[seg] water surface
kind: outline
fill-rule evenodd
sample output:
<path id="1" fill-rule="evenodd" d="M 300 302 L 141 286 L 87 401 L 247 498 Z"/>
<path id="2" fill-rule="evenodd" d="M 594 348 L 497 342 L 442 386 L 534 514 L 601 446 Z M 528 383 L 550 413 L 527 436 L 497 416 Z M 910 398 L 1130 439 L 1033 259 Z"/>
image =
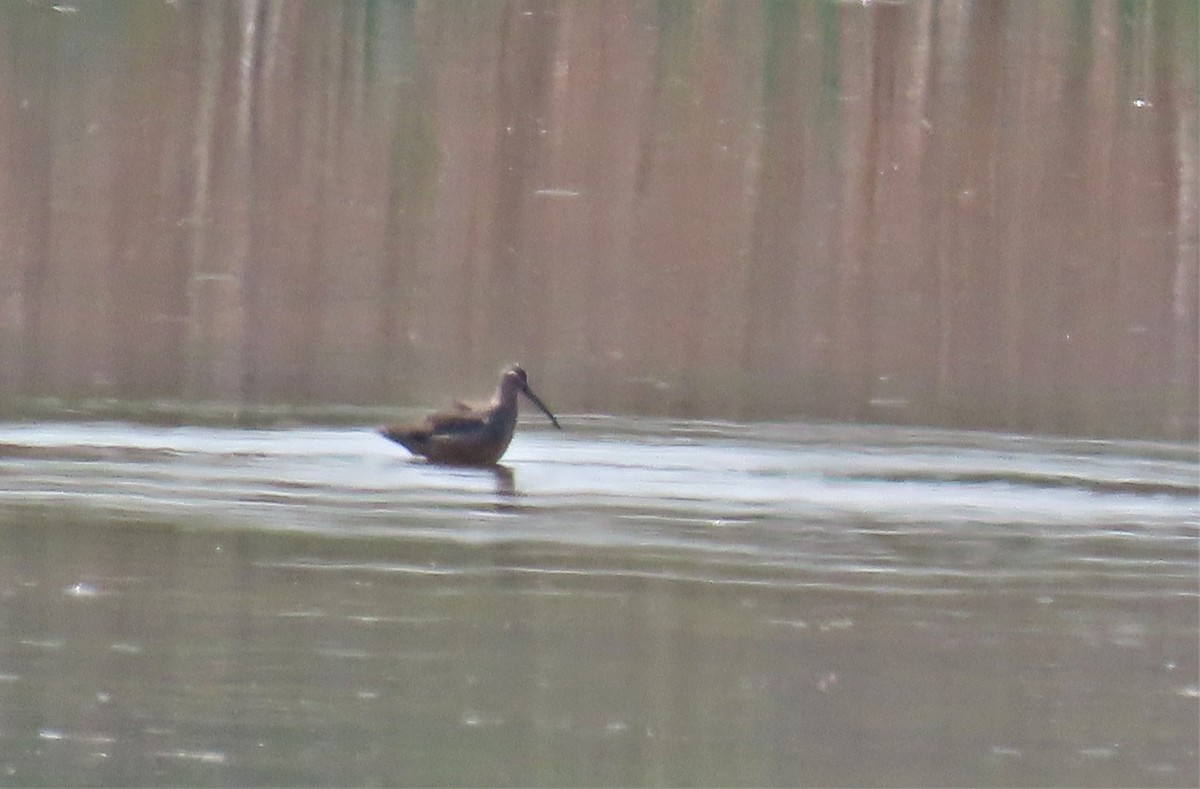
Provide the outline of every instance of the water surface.
<path id="1" fill-rule="evenodd" d="M 982 784 L 1193 785 L 1197 783 L 1198 479 L 1196 448 L 1179 444 L 1051 439 L 1003 434 L 862 427 L 575 418 L 561 434 L 527 424 L 497 471 L 424 466 L 366 429 L 291 428 L 266 430 L 156 427 L 111 423 L 0 424 L 0 784 L 737 784 Z"/>
<path id="2" fill-rule="evenodd" d="M 1095 0 L 1091 2 L 711 0 L 707 2 L 524 0 L 517 2 L 228 0 L 224 2 L 9 0 L 0 13 L 0 134 L 13 151 L 0 168 L 0 416 L 9 396 L 265 403 L 440 403 L 444 395 L 485 396 L 502 366 L 518 360 L 557 410 L 757 420 L 796 418 L 1196 441 L 1199 431 L 1198 313 L 1200 5 L 1193 0 Z"/>

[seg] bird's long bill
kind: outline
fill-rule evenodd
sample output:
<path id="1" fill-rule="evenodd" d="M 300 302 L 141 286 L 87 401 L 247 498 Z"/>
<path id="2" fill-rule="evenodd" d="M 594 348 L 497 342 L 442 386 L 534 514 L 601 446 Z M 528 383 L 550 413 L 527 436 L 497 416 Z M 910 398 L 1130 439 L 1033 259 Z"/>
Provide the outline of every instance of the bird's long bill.
<path id="1" fill-rule="evenodd" d="M 521 390 L 539 409 L 545 413 L 556 428 L 563 429 L 556 418 L 547 407 L 532 391 L 527 385 Z"/>

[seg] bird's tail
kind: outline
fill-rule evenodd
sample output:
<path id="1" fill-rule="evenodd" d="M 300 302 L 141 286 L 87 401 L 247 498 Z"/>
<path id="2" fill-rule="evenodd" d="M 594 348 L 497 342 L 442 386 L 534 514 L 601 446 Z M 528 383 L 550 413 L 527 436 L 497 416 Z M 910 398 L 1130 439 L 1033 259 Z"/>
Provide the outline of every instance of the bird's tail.
<path id="1" fill-rule="evenodd" d="M 415 454 L 421 454 L 421 448 L 430 437 L 429 431 L 417 429 L 410 426 L 393 425 L 380 427 L 378 431 L 384 437 L 404 447 Z"/>

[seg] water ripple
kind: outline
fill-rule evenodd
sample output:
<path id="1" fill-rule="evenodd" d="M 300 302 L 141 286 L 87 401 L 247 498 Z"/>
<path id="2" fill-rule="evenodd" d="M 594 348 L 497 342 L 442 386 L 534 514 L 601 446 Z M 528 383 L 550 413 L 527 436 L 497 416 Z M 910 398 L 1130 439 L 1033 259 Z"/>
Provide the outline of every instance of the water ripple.
<path id="1" fill-rule="evenodd" d="M 542 566 L 507 566 L 503 571 L 549 578 L 563 574 L 687 583 L 814 586 L 898 594 L 965 594 L 994 582 L 1115 584 L 1136 577 L 1144 588 L 1195 596 L 1196 544 L 1200 532 L 1199 467 L 1194 447 L 1150 442 L 1093 442 L 965 432 L 811 425 L 751 425 L 587 419 L 565 434 L 533 429 L 518 434 L 503 470 L 449 469 L 412 461 L 368 430 L 304 428 L 285 430 L 166 428 L 114 423 L 0 425 L 0 511 L 37 507 L 73 508 L 107 518 L 185 524 L 194 529 L 299 532 L 330 539 L 386 539 L 469 546 L 520 545 L 527 555 L 553 559 Z M 262 566 L 306 572 L 396 573 L 432 577 L 475 572 L 463 565 L 335 564 L 296 558 Z M 619 553 L 611 562 L 571 566 L 584 548 L 592 558 Z"/>

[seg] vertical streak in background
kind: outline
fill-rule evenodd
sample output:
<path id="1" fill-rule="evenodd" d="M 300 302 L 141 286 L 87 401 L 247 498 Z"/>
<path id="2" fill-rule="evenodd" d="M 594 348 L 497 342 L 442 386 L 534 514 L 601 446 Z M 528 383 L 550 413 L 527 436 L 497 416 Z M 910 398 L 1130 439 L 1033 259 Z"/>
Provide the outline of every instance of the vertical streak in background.
<path id="1" fill-rule="evenodd" d="M 45 42 L 53 37 L 54 19 L 33 16 L 24 30 L 3 30 L 0 69 L 6 80 L 0 117 L 10 131 L 0 137 L 4 145 L 2 182 L 3 248 L 8 262 L 3 271 L 0 310 L 0 391 L 45 393 L 48 383 L 43 356 L 49 350 L 45 339 L 46 327 L 52 316 L 45 314 L 46 290 L 52 242 L 53 218 L 53 165 L 56 136 L 54 111 L 59 82 L 58 53 Z"/>
<path id="2" fill-rule="evenodd" d="M 837 415 L 844 419 L 868 419 L 874 374 L 873 295 L 876 185 L 879 162 L 880 104 L 890 102 L 890 81 L 879 81 L 877 69 L 881 51 L 891 39 L 877 19 L 881 18 L 857 6 L 847 6 L 841 17 L 843 47 L 841 51 L 843 87 L 841 112 L 843 133 L 841 198 L 842 210 L 839 216 L 839 247 L 836 262 L 835 314 L 831 339 L 834 366 L 842 394 Z"/>
<path id="3" fill-rule="evenodd" d="M 211 192 L 213 149 L 216 142 L 216 120 L 222 46 L 220 6 L 214 3 L 198 7 L 201 46 L 196 77 L 198 82 L 195 122 L 192 128 L 191 172 L 192 176 L 190 211 L 184 220 L 189 231 L 188 256 L 190 272 L 188 282 L 188 342 L 185 351 L 188 361 L 186 395 L 194 397 L 210 396 L 214 363 L 214 342 L 210 308 L 210 293 L 222 279 L 209 268 L 209 234 L 212 221 Z"/>
<path id="4" fill-rule="evenodd" d="M 1178 3 L 1173 8 L 1178 18 L 1170 19 L 1172 47 L 1161 57 L 1172 64 L 1180 84 L 1170 93 L 1174 111 L 1169 115 L 1174 119 L 1177 184 L 1175 228 L 1176 255 L 1171 297 L 1171 353 L 1165 434 L 1184 441 L 1194 431 L 1197 418 L 1194 397 L 1189 397 L 1189 390 L 1193 391 L 1200 373 L 1196 349 L 1200 332 L 1200 308 L 1197 303 L 1200 271 L 1200 168 L 1198 164 L 1200 131 L 1197 120 L 1200 115 L 1200 54 L 1196 51 L 1200 43 L 1200 7 L 1191 3 Z M 1171 91 L 1170 80 L 1163 80 Z"/>

